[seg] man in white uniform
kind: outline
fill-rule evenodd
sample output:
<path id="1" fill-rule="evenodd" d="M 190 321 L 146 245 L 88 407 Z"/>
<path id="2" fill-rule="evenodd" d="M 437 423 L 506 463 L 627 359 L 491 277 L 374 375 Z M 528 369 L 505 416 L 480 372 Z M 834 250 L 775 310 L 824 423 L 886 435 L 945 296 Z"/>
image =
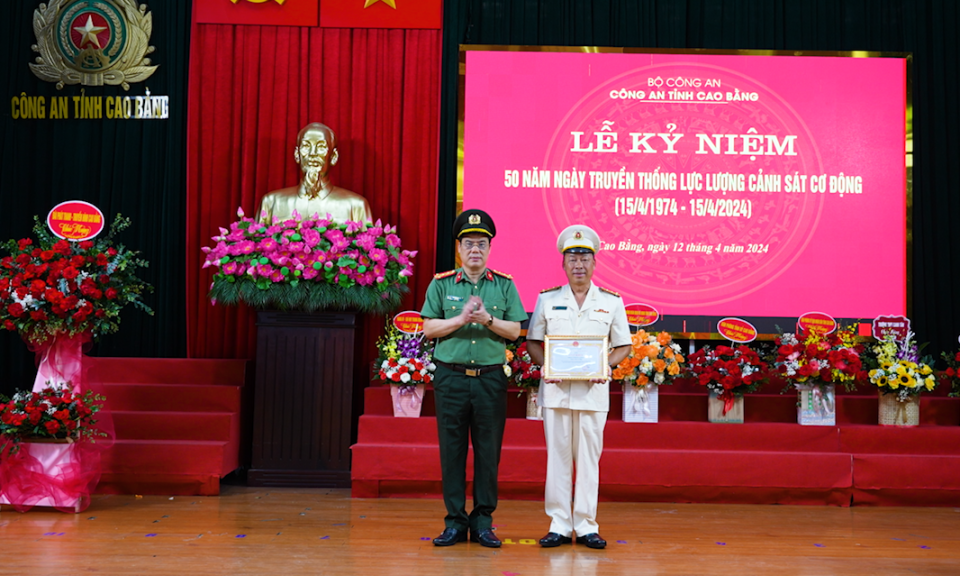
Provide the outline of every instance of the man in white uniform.
<path id="1" fill-rule="evenodd" d="M 576 542 L 598 550 L 606 547 L 606 541 L 600 537 L 596 518 L 598 502 L 599 464 L 603 442 L 603 432 L 609 406 L 609 380 L 545 380 L 541 381 L 538 400 L 543 408 L 544 426 L 548 457 L 545 496 L 545 510 L 551 521 L 549 533 L 538 542 L 544 547 L 553 547 L 572 542 L 572 532 L 576 532 Z M 542 365 L 544 358 L 543 343 L 545 335 L 589 335 L 608 336 L 611 349 L 607 361 L 612 366 L 619 364 L 630 352 L 631 336 L 623 302 L 619 294 L 596 286 L 591 282 L 601 241 L 595 231 L 583 225 L 573 225 L 564 230 L 558 238 L 558 249 L 563 255 L 563 266 L 569 284 L 541 291 L 527 332 L 528 350 L 534 362 Z M 571 495 L 573 483 L 572 471 L 575 464 L 576 468 L 575 494 Z"/>

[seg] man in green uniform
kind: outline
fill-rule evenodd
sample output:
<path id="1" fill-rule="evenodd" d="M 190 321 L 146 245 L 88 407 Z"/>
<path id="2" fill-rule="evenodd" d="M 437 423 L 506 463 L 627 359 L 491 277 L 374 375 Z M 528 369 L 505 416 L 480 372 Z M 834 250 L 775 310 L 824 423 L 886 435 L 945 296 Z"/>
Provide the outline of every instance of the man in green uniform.
<path id="1" fill-rule="evenodd" d="M 497 505 L 497 477 L 505 422 L 507 380 L 502 367 L 505 361 L 505 341 L 519 337 L 521 321 L 528 319 L 511 276 L 486 268 L 496 228 L 490 216 L 481 210 L 467 210 L 460 214 L 453 226 L 462 267 L 436 275 L 428 288 L 422 312 L 425 338 L 437 339 L 433 360 L 437 366 L 434 383 L 444 501 L 447 511 L 444 532 L 433 541 L 436 546 L 447 546 L 467 540 L 468 527 L 471 540 L 487 547 L 500 547 L 501 543 L 492 530 L 492 514 Z M 466 510 L 466 464 L 469 436 L 472 440 L 474 459 L 473 511 L 468 516 Z"/>

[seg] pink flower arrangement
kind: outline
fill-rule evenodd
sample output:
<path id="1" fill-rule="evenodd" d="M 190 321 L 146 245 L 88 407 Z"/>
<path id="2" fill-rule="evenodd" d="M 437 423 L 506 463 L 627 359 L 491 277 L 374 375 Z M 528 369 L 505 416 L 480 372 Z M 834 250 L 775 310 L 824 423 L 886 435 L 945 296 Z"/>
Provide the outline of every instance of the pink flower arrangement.
<path id="1" fill-rule="evenodd" d="M 241 208 L 238 212 L 239 220 L 213 238 L 216 245 L 202 248 L 206 255 L 204 267 L 218 267 L 211 289 L 211 299 L 232 305 L 240 301 L 259 307 L 275 305 L 285 308 L 317 309 L 322 308 L 357 308 L 366 312 L 384 312 L 398 304 L 412 270 L 415 251 L 402 250 L 395 228 L 377 221 L 373 224 L 358 222 L 335 223 L 330 218 L 300 219 L 295 213 L 295 218 L 266 225 L 246 217 Z"/>

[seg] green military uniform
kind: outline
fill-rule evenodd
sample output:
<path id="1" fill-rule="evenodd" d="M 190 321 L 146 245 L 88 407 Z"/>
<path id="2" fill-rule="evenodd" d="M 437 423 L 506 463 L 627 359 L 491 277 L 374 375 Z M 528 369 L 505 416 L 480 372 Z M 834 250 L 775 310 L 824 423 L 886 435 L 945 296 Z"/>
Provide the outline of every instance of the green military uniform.
<path id="1" fill-rule="evenodd" d="M 493 512 L 497 505 L 497 478 L 505 420 L 507 380 L 502 368 L 505 358 L 505 341 L 482 324 L 471 323 L 438 340 L 434 354 L 437 365 L 434 386 L 444 497 L 447 513 L 445 523 L 448 528 L 476 531 L 491 528 Z M 528 319 L 514 284 L 509 275 L 486 269 L 476 284 L 472 283 L 461 268 L 436 275 L 428 288 L 422 314 L 425 319 L 444 319 L 458 316 L 472 295 L 479 296 L 483 301 L 484 307 L 493 317 L 507 321 L 519 322 Z M 474 508 L 468 517 L 466 510 L 466 463 L 468 448 L 468 436 L 472 438 L 474 457 Z"/>

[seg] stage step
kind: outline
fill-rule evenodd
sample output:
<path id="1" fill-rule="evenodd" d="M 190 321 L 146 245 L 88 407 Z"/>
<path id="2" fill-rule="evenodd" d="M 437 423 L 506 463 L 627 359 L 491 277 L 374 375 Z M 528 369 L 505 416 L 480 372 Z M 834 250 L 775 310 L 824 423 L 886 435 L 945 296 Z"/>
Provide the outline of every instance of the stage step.
<path id="1" fill-rule="evenodd" d="M 615 418 L 613 409 L 606 425 L 601 470 L 600 498 L 609 501 L 685 502 L 773 504 L 886 505 L 955 506 L 960 497 L 960 426 L 925 424 L 915 428 L 882 427 L 875 424 L 842 424 L 838 426 L 801 426 L 792 422 L 750 422 L 749 413 L 763 403 L 748 403 L 746 424 L 714 424 L 703 421 L 662 421 L 655 424 L 627 423 Z M 438 497 L 442 493 L 435 417 L 397 418 L 382 414 L 364 414 L 360 419 L 357 443 L 353 447 L 352 487 L 354 497 Z M 507 499 L 542 499 L 547 459 L 542 422 L 519 418 L 507 418 L 499 475 L 500 497 Z M 940 409 L 932 418 L 949 420 L 955 415 L 957 400 L 935 396 L 926 398 L 920 414 L 930 404 Z M 367 407 L 383 406 L 383 390 L 368 388 Z M 851 395 L 852 403 L 868 404 L 872 399 L 875 418 L 877 397 Z M 701 402 L 699 398 L 676 396 L 675 401 Z M 788 397 L 769 396 L 769 401 L 794 401 Z M 705 401 L 696 413 L 706 420 Z M 472 453 L 468 458 L 468 478 L 472 476 Z"/>
<path id="2" fill-rule="evenodd" d="M 196 412 L 113 410 L 112 415 L 117 437 L 134 440 L 205 440 L 226 442 L 240 425 L 239 414 L 228 412 Z"/>
<path id="3" fill-rule="evenodd" d="M 103 386 L 111 409 L 118 411 L 152 411 L 201 412 L 218 411 L 231 412 L 240 402 L 241 386 L 212 385 L 200 383 L 194 384 L 162 384 L 105 382 Z"/>
<path id="4" fill-rule="evenodd" d="M 107 493 L 219 495 L 219 479 L 239 467 L 247 362 L 242 360 L 137 359 L 125 358 L 89 358 L 90 379 L 101 383 L 115 427 L 116 441 L 103 453 L 101 481 L 97 491 Z"/>
<path id="5" fill-rule="evenodd" d="M 681 382 L 674 385 L 659 387 L 659 422 L 677 421 L 706 423 L 708 399 L 706 389 L 692 382 Z M 770 383 L 757 392 L 744 397 L 745 422 L 750 423 L 774 423 L 797 424 L 797 397 L 795 393 L 781 394 L 782 384 Z M 865 386 L 853 392 L 840 391 L 836 393 L 837 424 L 876 426 L 878 414 L 878 397 L 876 391 Z M 957 426 L 960 421 L 960 399 L 947 397 L 948 387 L 942 386 L 937 390 L 921 396 L 920 411 L 921 425 L 944 426 Z M 364 415 L 393 415 L 393 409 L 389 385 L 377 385 L 364 388 Z M 509 389 L 507 395 L 507 418 L 524 419 L 526 414 L 526 397 L 517 389 Z M 623 391 L 615 386 L 610 389 L 610 406 L 608 421 L 622 421 L 623 407 Z M 427 386 L 424 392 L 421 416 L 435 417 L 435 407 L 432 387 Z"/>
<path id="6" fill-rule="evenodd" d="M 105 382 L 139 383 L 146 384 L 197 384 L 235 386 L 245 380 L 247 360 L 213 359 L 154 358 L 97 358 L 87 357 L 92 369 L 97 369 L 99 377 Z"/>

